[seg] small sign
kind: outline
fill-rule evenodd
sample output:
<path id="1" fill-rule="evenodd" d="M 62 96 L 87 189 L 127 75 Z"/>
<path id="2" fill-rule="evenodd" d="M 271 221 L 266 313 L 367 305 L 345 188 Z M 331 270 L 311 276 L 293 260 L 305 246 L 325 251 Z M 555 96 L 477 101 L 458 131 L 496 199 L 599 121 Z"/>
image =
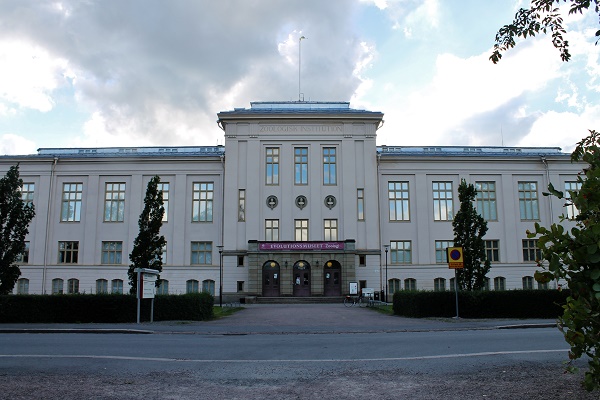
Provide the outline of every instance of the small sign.
<path id="1" fill-rule="evenodd" d="M 143 273 L 142 278 L 142 299 L 150 299 L 155 297 L 155 292 L 157 276 L 158 275 Z"/>
<path id="2" fill-rule="evenodd" d="M 358 283 L 356 282 L 350 282 L 349 285 L 349 294 L 352 295 L 358 295 Z"/>
<path id="3" fill-rule="evenodd" d="M 463 253 L 463 247 L 448 247 L 447 250 L 448 265 L 450 269 L 460 269 L 464 268 Z"/>

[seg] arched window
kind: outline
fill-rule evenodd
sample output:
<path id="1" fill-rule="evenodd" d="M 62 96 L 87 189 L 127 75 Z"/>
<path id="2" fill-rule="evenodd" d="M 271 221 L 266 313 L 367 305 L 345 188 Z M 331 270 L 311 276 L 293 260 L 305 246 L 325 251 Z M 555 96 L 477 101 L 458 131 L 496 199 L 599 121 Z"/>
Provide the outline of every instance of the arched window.
<path id="1" fill-rule="evenodd" d="M 74 294 L 79 293 L 79 280 L 74 278 L 72 278 L 68 280 L 68 294 Z"/>
<path id="2" fill-rule="evenodd" d="M 447 279 L 438 277 L 434 279 L 434 290 L 437 291 L 445 291 L 446 289 L 446 280 Z"/>
<path id="3" fill-rule="evenodd" d="M 531 276 L 526 276 L 522 278 L 522 285 L 524 290 L 532 290 L 533 288 L 533 277 Z"/>
<path id="4" fill-rule="evenodd" d="M 108 281 L 105 279 L 97 279 L 96 282 L 96 293 L 99 294 L 103 294 L 108 293 Z"/>
<path id="5" fill-rule="evenodd" d="M 156 294 L 161 295 L 165 295 L 169 293 L 169 281 L 167 280 L 161 279 L 160 282 L 159 286 L 157 287 Z"/>
<path id="6" fill-rule="evenodd" d="M 52 280 L 52 294 L 63 294 L 63 280 L 59 278 L 56 278 Z"/>
<path id="7" fill-rule="evenodd" d="M 186 283 L 186 293 L 198 293 L 199 291 L 199 284 L 198 280 L 187 280 Z"/>
<path id="8" fill-rule="evenodd" d="M 116 294 L 123 294 L 123 280 L 119 279 L 115 279 L 111 281 L 111 293 Z"/>
<path id="9" fill-rule="evenodd" d="M 506 290 L 506 279 L 503 277 L 495 277 L 494 280 L 494 290 L 500 290 L 498 291 L 505 290 Z"/>
<path id="10" fill-rule="evenodd" d="M 401 290 L 401 281 L 398 279 L 391 279 L 387 282 L 389 282 L 388 291 L 391 294 Z"/>
<path id="11" fill-rule="evenodd" d="M 538 289 L 539 290 L 548 290 L 549 288 L 549 284 L 548 282 L 544 283 L 539 282 L 537 283 Z"/>
<path id="12" fill-rule="evenodd" d="M 405 290 L 417 290 L 417 284 L 416 279 L 412 278 L 408 278 L 404 280 L 404 286 Z"/>
<path id="13" fill-rule="evenodd" d="M 17 282 L 17 294 L 28 294 L 29 288 L 29 280 L 25 278 L 19 278 Z"/>
<path id="14" fill-rule="evenodd" d="M 211 280 L 204 280 L 202 283 L 202 292 L 210 293 L 210 294 L 214 296 L 215 294 L 215 281 Z"/>

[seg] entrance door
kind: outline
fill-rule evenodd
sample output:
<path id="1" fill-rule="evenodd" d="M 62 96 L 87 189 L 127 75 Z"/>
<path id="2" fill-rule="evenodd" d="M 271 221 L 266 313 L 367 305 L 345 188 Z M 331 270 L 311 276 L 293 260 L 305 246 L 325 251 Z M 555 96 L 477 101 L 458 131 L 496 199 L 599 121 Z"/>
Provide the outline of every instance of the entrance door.
<path id="1" fill-rule="evenodd" d="M 267 261 L 263 266 L 262 280 L 263 288 L 262 292 L 264 297 L 280 297 L 280 268 L 279 264 L 273 261 Z"/>
<path id="2" fill-rule="evenodd" d="M 338 261 L 332 260 L 334 261 L 326 261 L 324 269 L 324 296 L 341 296 L 341 266 Z"/>
<path id="3" fill-rule="evenodd" d="M 310 266 L 307 262 L 303 261 L 299 261 L 294 264 L 293 271 L 293 295 L 296 297 L 309 297 L 311 293 Z"/>

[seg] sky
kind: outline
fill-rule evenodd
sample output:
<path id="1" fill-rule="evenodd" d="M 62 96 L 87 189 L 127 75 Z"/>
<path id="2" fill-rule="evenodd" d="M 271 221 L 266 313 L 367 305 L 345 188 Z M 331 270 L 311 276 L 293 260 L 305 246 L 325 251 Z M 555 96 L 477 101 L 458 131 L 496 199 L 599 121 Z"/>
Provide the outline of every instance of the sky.
<path id="1" fill-rule="evenodd" d="M 599 16 L 592 12 L 564 17 L 572 60 L 564 63 L 546 35 L 520 42 L 496 65 L 489 61 L 497 29 L 510 22 L 518 8 L 530 5 L 525 0 L 169 0 L 3 0 L 0 4 L 0 154 L 34 154 L 39 147 L 210 146 L 224 143 L 224 137 L 216 122 L 218 112 L 250 107 L 251 101 L 349 101 L 352 108 L 384 112 L 385 125 L 377 132 L 377 144 L 392 146 L 558 146 L 568 153 L 591 129 L 600 130 L 600 45 L 594 45 Z"/>

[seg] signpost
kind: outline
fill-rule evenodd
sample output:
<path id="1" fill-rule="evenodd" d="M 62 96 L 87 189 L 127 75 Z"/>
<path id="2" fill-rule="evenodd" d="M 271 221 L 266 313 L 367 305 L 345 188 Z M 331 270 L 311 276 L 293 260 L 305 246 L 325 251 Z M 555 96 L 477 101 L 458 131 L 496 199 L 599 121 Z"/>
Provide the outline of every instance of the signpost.
<path id="1" fill-rule="evenodd" d="M 147 269 L 143 268 L 137 268 L 134 270 L 137 274 L 137 283 L 138 281 L 137 289 L 137 323 L 140 324 L 140 309 L 141 299 L 152 299 L 151 305 L 151 309 L 150 322 L 153 322 L 154 302 L 156 283 L 157 278 L 159 274 L 158 270 Z"/>
<path id="2" fill-rule="evenodd" d="M 447 256 L 448 264 L 449 268 L 455 270 L 455 288 L 456 310 L 456 319 L 460 318 L 459 317 L 458 298 L 458 283 L 457 270 L 464 268 L 463 253 L 463 247 L 447 247 Z"/>

